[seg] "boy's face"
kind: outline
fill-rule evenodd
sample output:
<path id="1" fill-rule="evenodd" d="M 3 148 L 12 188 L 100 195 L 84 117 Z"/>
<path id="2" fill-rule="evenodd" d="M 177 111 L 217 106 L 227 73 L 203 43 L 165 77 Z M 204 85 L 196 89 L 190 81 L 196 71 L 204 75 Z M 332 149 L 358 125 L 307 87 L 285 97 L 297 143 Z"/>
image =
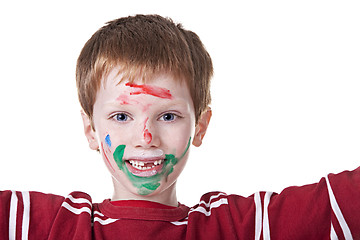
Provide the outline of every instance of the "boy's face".
<path id="1" fill-rule="evenodd" d="M 150 196 L 166 192 L 172 192 L 175 188 L 175 182 L 184 167 L 188 158 L 190 143 L 200 146 L 211 116 L 210 110 L 199 119 L 199 123 L 195 128 L 195 119 L 193 102 L 188 88 L 185 82 L 177 80 L 171 75 L 165 73 L 156 75 L 149 83 L 145 84 L 137 80 L 130 84 L 126 79 L 119 83 L 120 76 L 116 75 L 117 71 L 113 70 L 103 82 L 98 92 L 93 111 L 93 131 L 89 118 L 83 114 L 85 133 L 92 149 L 99 149 L 106 164 L 113 177 L 115 186 L 115 194 L 124 198 L 132 198 L 139 195 Z"/>

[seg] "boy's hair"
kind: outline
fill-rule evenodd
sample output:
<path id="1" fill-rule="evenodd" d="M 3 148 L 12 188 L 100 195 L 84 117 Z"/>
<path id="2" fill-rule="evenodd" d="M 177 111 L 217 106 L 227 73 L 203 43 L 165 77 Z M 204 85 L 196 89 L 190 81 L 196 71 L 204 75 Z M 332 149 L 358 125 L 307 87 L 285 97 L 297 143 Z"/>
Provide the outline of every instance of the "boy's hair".
<path id="1" fill-rule="evenodd" d="M 97 31 L 93 35 L 85 44 L 78 58 L 76 72 L 76 78 L 79 100 L 84 111 L 92 120 L 93 108 L 96 99 L 96 95 L 102 81 L 112 69 L 119 66 L 119 73 L 123 79 L 128 79 L 132 81 L 137 78 L 141 78 L 144 82 L 155 74 L 163 71 L 170 73 L 174 76 L 181 79 L 185 79 L 193 100 L 195 111 L 196 123 L 203 111 L 205 111 L 211 100 L 210 91 L 210 79 L 213 73 L 212 61 L 208 53 L 197 35 L 190 31 L 186 30 L 179 24 L 175 24 L 171 19 L 162 17 L 157 15 L 136 15 L 111 21 Z"/>

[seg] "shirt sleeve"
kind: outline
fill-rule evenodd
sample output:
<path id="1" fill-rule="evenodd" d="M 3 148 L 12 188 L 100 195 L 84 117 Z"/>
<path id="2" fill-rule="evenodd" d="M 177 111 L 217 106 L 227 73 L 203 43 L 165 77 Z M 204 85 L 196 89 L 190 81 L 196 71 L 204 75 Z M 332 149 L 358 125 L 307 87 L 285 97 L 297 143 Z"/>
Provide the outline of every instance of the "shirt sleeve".
<path id="1" fill-rule="evenodd" d="M 229 196 L 229 206 L 232 217 L 241 221 L 242 223 L 247 222 L 250 227 L 246 230 L 241 227 L 242 231 L 247 231 L 246 236 L 250 236 L 254 239 L 358 239 L 360 235 L 360 168 L 353 171 L 347 171 L 337 174 L 331 174 L 321 179 L 319 183 L 297 187 L 295 186 L 284 189 L 280 194 L 269 192 L 260 192 L 251 196 L 245 201 L 242 197 L 234 195 Z M 244 208 L 244 203 L 247 203 L 248 208 Z M 241 208 L 240 214 L 235 212 Z M 242 236 L 245 232 L 239 232 Z"/>
<path id="2" fill-rule="evenodd" d="M 91 233 L 91 199 L 87 194 L 74 192 L 66 198 L 51 194 L 46 194 L 37 192 L 17 191 L 0 191 L 0 239 L 8 239 L 12 240 L 19 239 L 90 239 Z M 85 200 L 87 207 L 82 206 Z M 80 206 L 80 211 L 76 209 Z"/>

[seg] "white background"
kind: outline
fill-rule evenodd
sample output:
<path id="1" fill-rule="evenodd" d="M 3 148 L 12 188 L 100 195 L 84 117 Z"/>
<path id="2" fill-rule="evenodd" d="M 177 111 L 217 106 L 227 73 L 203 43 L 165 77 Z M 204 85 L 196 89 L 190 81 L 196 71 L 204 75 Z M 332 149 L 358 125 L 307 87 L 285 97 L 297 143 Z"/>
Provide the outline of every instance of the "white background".
<path id="1" fill-rule="evenodd" d="M 90 150 L 83 134 L 74 76 L 76 59 L 85 41 L 100 27 L 109 20 L 138 13 L 156 13 L 173 19 L 199 35 L 213 58 L 215 73 L 212 84 L 213 102 L 213 118 L 207 135 L 201 148 L 192 148 L 190 160 L 178 184 L 178 198 L 183 204 L 194 205 L 204 192 L 216 190 L 247 196 L 257 191 L 264 190 L 279 192 L 285 187 L 316 182 L 328 173 L 359 167 L 360 157 L 360 6 L 358 1 L 306 1 L 212 1 L 125 1 L 9 1 L 0 4 L 0 135 L 0 189 L 33 190 L 65 195 L 77 189 L 91 194 L 95 203 L 112 196 L 112 185 L 110 177 L 98 153 Z"/>

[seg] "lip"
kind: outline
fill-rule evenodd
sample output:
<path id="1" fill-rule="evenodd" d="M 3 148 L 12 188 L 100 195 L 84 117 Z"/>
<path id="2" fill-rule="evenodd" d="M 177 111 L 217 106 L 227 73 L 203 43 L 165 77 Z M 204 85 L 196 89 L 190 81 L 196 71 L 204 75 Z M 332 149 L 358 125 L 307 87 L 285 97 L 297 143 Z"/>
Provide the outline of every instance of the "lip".
<path id="1" fill-rule="evenodd" d="M 128 161 L 132 160 L 146 163 L 150 163 L 160 160 L 165 160 L 165 156 L 148 157 L 132 156 L 133 157 L 129 157 L 124 161 Z"/>
<path id="2" fill-rule="evenodd" d="M 156 157 L 150 158 L 134 157 L 132 157 L 125 160 L 125 164 L 129 171 L 134 175 L 140 177 L 150 177 L 155 175 L 162 171 L 162 169 L 166 160 L 163 158 Z M 130 162 L 131 161 L 135 161 L 140 162 L 144 164 L 152 164 L 154 165 L 155 161 L 160 161 L 158 160 L 162 160 L 164 161 L 160 164 L 152 167 L 149 169 L 147 169 L 141 170 L 134 167 L 132 165 Z"/>

